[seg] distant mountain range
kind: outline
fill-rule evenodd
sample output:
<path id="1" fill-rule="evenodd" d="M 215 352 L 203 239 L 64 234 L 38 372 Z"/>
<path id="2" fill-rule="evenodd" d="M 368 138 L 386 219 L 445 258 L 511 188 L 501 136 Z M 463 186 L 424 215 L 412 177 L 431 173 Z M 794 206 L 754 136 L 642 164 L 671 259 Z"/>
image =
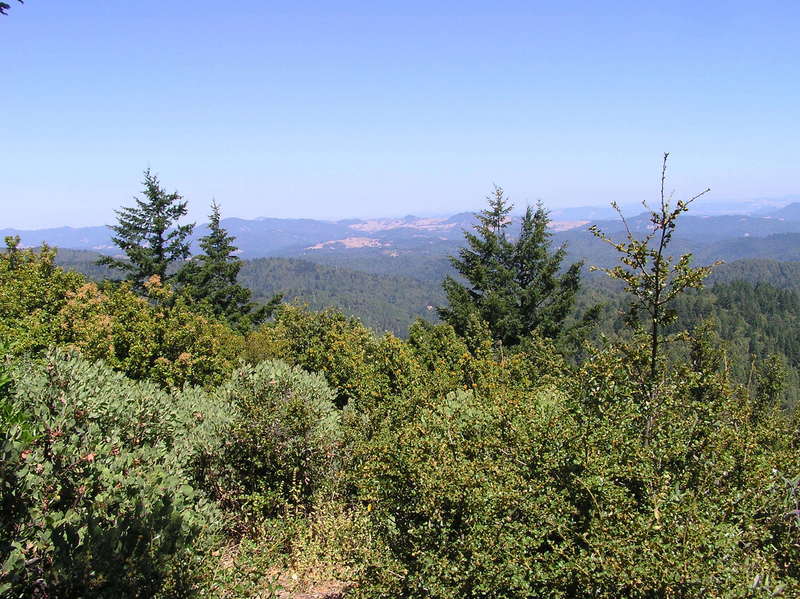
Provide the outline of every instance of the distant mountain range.
<path id="1" fill-rule="evenodd" d="M 307 302 L 313 309 L 333 306 L 358 317 L 374 329 L 404 332 L 416 317 L 435 319 L 434 307 L 444 302 L 441 286 L 444 276 L 455 274 L 449 259 L 464 245 L 464 230 L 470 230 L 476 220 L 470 212 L 447 217 L 431 218 L 406 217 L 364 220 L 323 221 L 310 219 L 224 219 L 223 226 L 234 236 L 245 263 L 239 280 L 253 290 L 256 299 L 268 299 L 273 293 L 283 292 L 288 301 Z M 800 202 L 777 208 L 767 214 L 682 215 L 670 250 L 671 254 L 694 253 L 695 264 L 707 264 L 720 259 L 733 264 L 717 268 L 713 281 L 743 279 L 792 287 L 800 270 Z M 93 264 L 100 253 L 116 253 L 106 227 L 63 228 L 34 231 L 0 230 L 0 235 L 20 235 L 25 245 L 34 246 L 44 242 L 59 247 L 58 262 L 65 267 L 79 271 L 95 279 L 112 278 L 118 274 Z M 587 227 L 593 222 L 614 239 L 624 239 L 625 229 L 619 218 L 580 218 L 584 213 L 554 213 L 553 244 L 567 243 L 566 264 L 581 260 L 588 266 L 612 266 L 619 259 L 613 248 L 593 236 Z M 628 228 L 637 236 L 645 235 L 650 225 L 647 214 L 633 212 L 626 216 Z M 600 275 L 584 269 L 586 288 L 601 285 Z M 204 225 L 195 232 L 195 239 L 208 231 Z M 512 236 L 519 220 L 513 219 Z"/>
<path id="2" fill-rule="evenodd" d="M 309 219 L 292 219 L 260 218 L 251 220 L 236 218 L 223 219 L 222 226 L 235 236 L 242 256 L 252 258 L 299 252 L 312 249 L 327 250 L 342 248 L 375 247 L 387 248 L 421 239 L 432 240 L 452 240 L 462 238 L 462 229 L 471 227 L 474 216 L 470 213 L 461 213 L 450 217 L 432 218 L 422 218 L 414 217 L 361 220 L 354 219 L 335 222 Z M 0 236 L 19 235 L 25 247 L 39 246 L 43 243 L 62 248 L 88 250 L 104 253 L 116 253 L 116 248 L 111 240 L 111 232 L 109 227 L 65 227 L 34 230 L 0 229 Z M 208 233 L 207 225 L 201 225 L 195 228 L 194 240 Z"/>
<path id="3" fill-rule="evenodd" d="M 249 220 L 236 218 L 224 219 L 222 224 L 234 236 L 242 258 L 250 260 L 271 257 L 300 259 L 321 265 L 376 275 L 408 278 L 437 285 L 452 269 L 448 257 L 456 255 L 464 243 L 463 231 L 472 229 L 476 219 L 472 213 L 460 213 L 448 217 L 424 218 L 409 216 L 400 218 L 354 219 L 338 221 L 262 218 Z M 766 259 L 785 261 L 800 261 L 800 202 L 794 202 L 764 214 L 682 215 L 671 250 L 674 254 L 693 252 L 696 263 L 707 263 L 715 260 Z M 609 212 L 571 209 L 553 213 L 553 243 L 567 243 L 567 261 L 583 260 L 587 265 L 609 266 L 617 260 L 614 250 L 594 237 L 588 230 L 589 223 L 594 223 L 611 236 L 620 239 L 624 237 L 624 228 L 619 218 L 609 218 Z M 87 250 L 99 253 L 117 254 L 106 227 L 61 228 L 30 231 L 0 230 L 0 236 L 19 235 L 24 246 L 36 246 L 44 242 L 65 250 Z M 642 236 L 649 228 L 647 214 L 630 211 L 626 221 L 634 234 Z M 92 276 L 103 276 L 104 270 L 88 267 L 85 255 L 76 254 L 74 259 L 82 271 L 92 270 Z M 195 232 L 195 240 L 206 233 L 207 227 L 201 224 Z M 62 251 L 61 262 L 70 263 L 70 252 Z M 515 218 L 511 235 L 519 219 Z"/>
<path id="4" fill-rule="evenodd" d="M 784 207 L 774 211 L 769 214 L 770 217 L 789 221 L 800 221 L 800 202 L 793 202 Z"/>
<path id="5" fill-rule="evenodd" d="M 223 220 L 222 225 L 234 236 L 243 258 L 324 254 L 367 248 L 391 256 L 397 256 L 408 250 L 428 252 L 439 246 L 449 250 L 454 242 L 460 244 L 463 240 L 463 231 L 471 229 L 475 221 L 473 213 L 460 213 L 449 217 L 423 218 L 412 216 L 366 220 L 356 219 L 337 221 L 265 218 L 252 219 L 228 218 Z M 681 238 L 706 244 L 730 238 L 757 237 L 789 233 L 800 233 L 800 202 L 795 202 L 765 214 L 755 215 L 688 215 L 684 217 L 678 230 Z M 116 250 L 107 227 L 94 226 L 74 228 L 69 227 L 35 230 L 2 229 L 0 236 L 20 235 L 23 246 L 38 246 L 44 242 L 60 248 L 79 249 L 114 254 Z M 553 230 L 566 240 L 586 236 L 586 226 L 593 222 L 609 233 L 621 231 L 619 219 L 607 209 L 586 207 L 553 211 Z M 646 214 L 629 211 L 628 225 L 637 233 L 644 232 L 649 224 Z M 207 225 L 196 227 L 194 240 L 207 233 Z"/>

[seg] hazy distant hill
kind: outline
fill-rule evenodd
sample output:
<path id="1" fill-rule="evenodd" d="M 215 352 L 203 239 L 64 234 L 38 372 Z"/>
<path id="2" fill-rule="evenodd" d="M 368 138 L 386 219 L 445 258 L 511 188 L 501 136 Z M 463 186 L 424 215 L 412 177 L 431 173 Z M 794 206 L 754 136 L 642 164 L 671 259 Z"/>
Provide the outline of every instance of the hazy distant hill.
<path id="1" fill-rule="evenodd" d="M 769 214 L 770 217 L 790 221 L 800 221 L 800 202 L 794 202 L 786 206 Z"/>
<path id="2" fill-rule="evenodd" d="M 287 219 L 265 218 L 249 220 L 236 218 L 224 219 L 222 225 L 234 236 L 242 258 L 279 257 L 298 257 L 320 263 L 356 268 L 365 271 L 408 275 L 427 280 L 438 277 L 446 256 L 454 253 L 463 242 L 463 232 L 474 226 L 474 214 L 460 213 L 449 217 L 419 218 L 414 216 L 365 220 L 355 219 L 333 222 L 308 219 Z M 708 216 L 684 215 L 675 238 L 675 246 L 707 255 L 713 244 L 724 242 L 724 259 L 762 256 L 751 241 L 736 249 L 739 240 L 800 232 L 800 203 L 792 204 L 769 216 L 728 215 Z M 613 256 L 596 241 L 586 229 L 591 220 L 617 239 L 623 235 L 623 227 L 618 219 L 595 220 L 590 216 L 609 212 L 586 209 L 561 210 L 561 216 L 572 220 L 554 221 L 555 240 L 568 242 L 573 258 L 586 258 L 604 265 Z M 0 236 L 19 234 L 24 246 L 35 246 L 44 242 L 63 248 L 116 253 L 105 227 L 63 228 L 32 231 L 2 230 Z M 636 235 L 644 234 L 649 228 L 647 214 L 631 214 L 627 222 Z M 195 240 L 207 232 L 206 225 L 200 225 L 195 232 Z M 510 230 L 513 236 L 518 220 L 517 216 Z M 429 268 L 431 259 L 435 269 Z"/>
<path id="3" fill-rule="evenodd" d="M 38 246 L 44 243 L 61 248 L 90 250 L 107 252 L 108 251 L 115 251 L 108 228 L 104 226 L 91 226 L 87 227 L 64 227 L 32 230 L 0 229 L 0 239 L 5 237 L 18 235 L 21 239 L 22 247 L 29 247 Z"/>
<path id="4" fill-rule="evenodd" d="M 800 233 L 790 233 L 767 236 L 763 238 L 756 238 L 732 239 L 724 240 L 708 246 L 699 248 L 695 253 L 698 260 L 710 261 L 716 259 L 722 259 L 728 261 L 744 259 L 763 258 L 787 262 L 793 262 L 800 261 Z"/>
<path id="5" fill-rule="evenodd" d="M 472 226 L 475 217 L 470 213 L 461 213 L 449 217 L 431 218 L 419 218 L 414 216 L 365 220 L 355 219 L 335 222 L 310 219 L 285 219 L 269 218 L 249 219 L 231 218 L 223 219 L 222 226 L 235 236 L 242 257 L 252 258 L 294 254 L 312 249 L 323 250 L 366 247 L 394 248 L 462 238 L 464 229 Z M 86 227 L 80 228 L 63 227 L 37 230 L 0 229 L 0 237 L 18 235 L 24 247 L 38 246 L 44 242 L 62 248 L 114 253 L 118 251 L 111 241 L 110 230 L 106 227 Z M 193 238 L 196 240 L 207 233 L 207 224 L 196 226 Z"/>
<path id="6" fill-rule="evenodd" d="M 800 233 L 800 222 L 787 221 L 767 216 L 733 215 L 697 216 L 688 214 L 681 216 L 674 238 L 693 243 L 710 243 L 730 238 L 761 237 L 784 233 Z M 651 228 L 647 212 L 633 215 L 626 215 L 628 226 L 637 235 L 646 233 Z M 617 237 L 624 235 L 624 227 L 618 218 L 593 222 L 602 230 Z M 571 232 L 578 233 L 586 229 L 582 227 Z"/>
<path id="7" fill-rule="evenodd" d="M 753 284 L 766 283 L 780 289 L 795 289 L 800 290 L 800 262 L 783 262 L 775 260 L 758 258 L 754 259 L 739 260 L 716 267 L 708 280 L 709 285 L 720 283 L 730 283 L 736 281 L 745 281 Z"/>
<path id="8" fill-rule="evenodd" d="M 422 304 L 435 303 L 442 279 L 453 271 L 447 256 L 456 255 L 463 244 L 463 231 L 474 226 L 473 213 L 460 213 L 450 217 L 432 218 L 405 217 L 364 220 L 356 219 L 333 222 L 304 219 L 225 219 L 222 224 L 234 235 L 243 259 L 270 257 L 292 258 L 316 264 L 331 278 L 327 281 L 308 270 L 272 263 L 271 270 L 263 267 L 261 281 L 249 280 L 265 296 L 277 289 L 277 284 L 319 308 L 326 302 L 369 320 L 379 328 L 397 329 L 398 324 L 424 312 Z M 696 265 L 720 260 L 766 259 L 784 262 L 800 261 L 800 221 L 790 217 L 800 210 L 798 202 L 766 216 L 730 215 L 708 216 L 683 215 L 670 251 L 674 254 L 693 252 Z M 64 228 L 24 232 L 0 231 L 0 235 L 19 233 L 25 245 L 36 245 L 44 241 L 63 248 L 58 259 L 61 264 L 99 279 L 114 274 L 93 264 L 97 254 L 82 253 L 73 249 L 111 252 L 106 229 L 102 227 Z M 589 266 L 611 266 L 619 259 L 614 250 L 594 237 L 583 224 L 571 229 L 554 232 L 553 240 L 556 245 L 566 242 L 568 247 L 567 263 L 582 260 Z M 644 235 L 650 223 L 645 214 L 633 214 L 627 222 L 636 235 Z M 619 240 L 625 235 L 620 220 L 595 221 L 606 232 Z M 374 302 L 383 302 L 391 285 L 405 285 L 409 292 L 390 295 L 399 306 L 391 310 Z M 391 279 L 355 281 L 353 272 L 363 275 L 380 275 Z M 205 227 L 198 227 L 196 237 L 205 234 Z M 275 277 L 276 283 L 266 282 L 267 274 Z M 581 214 L 569 212 L 563 215 L 573 217 Z M 375 291 L 377 297 L 362 297 Z"/>
<path id="9" fill-rule="evenodd" d="M 682 217 L 669 251 L 675 255 L 690 252 L 694 254 L 696 264 L 708 263 L 718 260 L 730 261 L 743 259 L 764 258 L 782 261 L 800 261 L 800 221 L 792 222 L 766 217 L 755 217 L 739 215 L 696 217 L 686 215 Z M 568 243 L 568 260 L 583 260 L 588 264 L 606 267 L 615 264 L 619 258 L 613 248 L 597 239 L 584 227 L 554 234 L 554 243 Z M 623 240 L 626 235 L 620 221 L 600 221 L 597 225 L 614 239 Z M 648 231 L 648 220 L 644 214 L 627 220 L 632 232 L 640 238 Z"/>
<path id="10" fill-rule="evenodd" d="M 94 251 L 57 248 L 56 263 L 65 269 L 79 272 L 96 281 L 117 277 L 118 273 L 104 266 L 99 266 L 95 263 L 101 254 Z"/>

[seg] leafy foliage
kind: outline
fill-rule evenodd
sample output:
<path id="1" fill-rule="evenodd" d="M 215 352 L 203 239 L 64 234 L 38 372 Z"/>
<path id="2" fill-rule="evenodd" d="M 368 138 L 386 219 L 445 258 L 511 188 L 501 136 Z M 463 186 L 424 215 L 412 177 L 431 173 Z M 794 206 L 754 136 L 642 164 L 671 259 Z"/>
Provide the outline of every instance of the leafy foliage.
<path id="1" fill-rule="evenodd" d="M 611 204 L 618 212 L 626 228 L 626 242 L 616 242 L 593 225 L 590 229 L 595 236 L 607 243 L 618 252 L 621 264 L 610 268 L 600 268 L 612 278 L 624 283 L 626 292 L 632 296 L 627 321 L 629 325 L 638 330 L 640 326 L 639 315 L 645 313 L 650 355 L 647 369 L 638 373 L 641 384 L 648 389 L 648 402 L 654 414 L 660 380 L 658 364 L 664 328 L 675 320 L 676 312 L 669 305 L 688 289 L 701 287 L 703 280 L 711 273 L 711 267 L 691 268 L 692 254 L 683 254 L 675 264 L 672 256 L 667 253 L 679 216 L 687 211 L 692 202 L 711 190 L 706 190 L 686 201 L 680 200 L 672 207 L 665 188 L 668 154 L 664 153 L 661 176 L 660 206 L 650 212 L 651 230 L 640 239 L 634 235 L 616 203 Z M 652 424 L 652 420 L 647 423 L 648 431 Z"/>
<path id="2" fill-rule="evenodd" d="M 349 316 L 356 317 L 373 330 L 390 332 L 405 338 L 409 327 L 418 317 L 433 321 L 437 319 L 433 306 L 445 300 L 440 282 L 421 281 L 410 276 L 397 276 L 385 274 L 372 274 L 354 269 L 320 265 L 310 261 L 286 258 L 262 258 L 251 260 L 242 260 L 237 282 L 251 291 L 254 303 L 268 303 L 277 295 L 282 295 L 288 303 L 302 303 L 315 310 L 334 308 Z M 59 249 L 55 262 L 63 269 L 75 271 L 98 283 L 113 276 L 111 270 L 96 265 L 97 253 Z M 194 257 L 186 265 L 193 264 L 198 257 Z"/>
<path id="3" fill-rule="evenodd" d="M 58 335 L 59 326 L 57 315 L 67 301 L 67 294 L 76 291 L 85 281 L 78 273 L 66 273 L 54 264 L 55 251 L 46 246 L 37 251 L 18 248 L 19 238 L 10 238 L 5 239 L 7 247 L 6 251 L 0 254 L 0 339 L 13 346 L 16 353 L 43 351 Z"/>
<path id="4" fill-rule="evenodd" d="M 753 419 L 752 405 L 727 384 L 724 372 L 715 371 L 711 349 L 698 340 L 693 366 L 676 372 L 649 437 L 643 433 L 649 414 L 640 400 L 641 388 L 631 376 L 637 360 L 647 363 L 647 346 L 611 348 L 599 354 L 572 377 L 559 379 L 564 388 L 534 385 L 520 393 L 503 386 L 494 392 L 452 394 L 432 401 L 406 400 L 388 403 L 374 420 L 379 426 L 354 445 L 353 483 L 392 555 L 367 570 L 361 582 L 363 596 L 442 597 L 746 597 L 781 590 L 789 596 L 797 590 L 797 529 L 786 514 L 784 474 L 794 468 L 789 423 L 772 405 Z M 754 592 L 753 580 L 766 583 Z"/>
<path id="5" fill-rule="evenodd" d="M 153 597 L 176 567 L 201 529 L 210 530 L 214 523 L 213 510 L 189 484 L 192 463 L 206 445 L 214 445 L 214 430 L 207 423 L 225 419 L 202 392 L 192 390 L 170 395 L 149 383 L 135 383 L 101 365 L 94 365 L 71 354 L 60 352 L 48 354 L 43 363 L 24 361 L 12 370 L 15 388 L 10 402 L 30 416 L 33 433 L 27 440 L 16 426 L 2 432 L 2 531 L 0 535 L 3 591 L 17 596 L 98 597 Z"/>
<path id="6" fill-rule="evenodd" d="M 196 312 L 183 298 L 177 296 L 154 277 L 143 286 L 148 297 L 142 298 L 134 294 L 129 284 L 106 286 L 103 290 L 91 282 L 67 294 L 67 301 L 57 316 L 58 342 L 77 349 L 90 359 L 101 359 L 134 379 L 150 379 L 164 386 L 180 387 L 185 384 L 218 385 L 233 369 L 241 348 L 241 337 L 211 316 Z"/>
<path id="7" fill-rule="evenodd" d="M 499 188 L 459 259 L 468 287 L 450 280 L 452 324 L 417 320 L 405 339 L 376 333 L 342 312 L 280 305 L 271 320 L 240 336 L 228 324 L 247 328 L 249 303 L 236 282 L 240 264 L 215 208 L 203 255 L 185 269 L 186 290 L 176 294 L 156 276 L 137 282 L 95 284 L 55 267 L 52 249 L 22 250 L 14 238 L 0 259 L 0 593 L 10 597 L 252 597 L 301 590 L 295 575 L 310 571 L 357 582 L 348 597 L 614 598 L 789 597 L 800 595 L 800 504 L 798 415 L 782 410 L 788 388 L 796 387 L 797 299 L 788 268 L 768 273 L 785 289 L 733 281 L 695 292 L 707 271 L 667 256 L 676 224 L 689 202 L 668 206 L 662 173 L 661 208 L 650 213 L 649 229 L 632 227 L 623 243 L 610 242 L 623 265 L 609 270 L 618 280 L 578 299 L 585 307 L 625 286 L 651 328 L 626 332 L 609 307 L 603 333 L 570 354 L 563 343 L 575 322 L 579 264 L 563 272 L 564 247 L 551 251 L 545 210 L 527 211 L 517 241 L 506 238 L 508 204 Z M 307 269 L 309 279 L 330 272 Z"/>
<path id="8" fill-rule="evenodd" d="M 243 367 L 217 392 L 221 402 L 230 407 L 234 415 L 224 432 L 225 442 L 220 452 L 210 457 L 203 469 L 203 479 L 220 503 L 234 515 L 240 526 L 251 525 L 271 516 L 281 515 L 288 506 L 309 508 L 312 495 L 332 476 L 341 436 L 338 412 L 333 405 L 335 394 L 320 375 L 313 375 L 279 361 L 266 361 L 252 367 Z"/>
<path id="9" fill-rule="evenodd" d="M 280 359 L 301 367 L 308 371 L 322 373 L 337 393 L 336 403 L 341 407 L 354 400 L 370 402 L 398 393 L 400 388 L 412 384 L 415 379 L 414 364 L 402 343 L 391 335 L 378 338 L 358 321 L 332 309 L 316 313 L 291 305 L 281 305 L 276 312 L 274 321 L 268 323 L 246 337 L 244 356 L 247 361 L 254 364 L 267 359 Z"/>

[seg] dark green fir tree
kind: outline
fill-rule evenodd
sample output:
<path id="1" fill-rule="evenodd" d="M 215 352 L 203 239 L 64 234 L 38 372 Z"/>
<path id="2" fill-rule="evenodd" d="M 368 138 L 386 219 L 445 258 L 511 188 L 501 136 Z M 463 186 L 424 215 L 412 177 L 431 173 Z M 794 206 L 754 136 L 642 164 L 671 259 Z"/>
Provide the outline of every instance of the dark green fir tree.
<path id="1" fill-rule="evenodd" d="M 125 279 L 132 282 L 136 289 L 142 290 L 144 282 L 156 275 L 165 283 L 173 276 L 170 266 L 183 261 L 190 255 L 189 239 L 195 224 L 178 225 L 179 220 L 187 214 L 187 204 L 177 192 L 168 193 L 161 185 L 157 176 L 147 169 L 144 174 L 144 193 L 142 198 L 135 197 L 135 206 L 117 210 L 118 224 L 110 227 L 114 233 L 112 240 L 125 254 L 126 260 L 105 256 L 98 260 L 98 264 L 117 269 L 125 273 Z"/>
<path id="2" fill-rule="evenodd" d="M 529 205 L 521 222 L 520 235 L 514 248 L 513 259 L 514 280 L 519 294 L 518 317 L 514 334 L 517 339 L 535 330 L 544 337 L 556 338 L 563 332 L 565 321 L 572 312 L 579 286 L 582 263 L 573 263 L 562 275 L 561 268 L 567 249 L 564 244 L 553 251 L 551 233 L 548 229 L 550 223 L 549 214 L 539 202 L 535 211 Z"/>
<path id="3" fill-rule="evenodd" d="M 183 285 L 183 294 L 195 302 L 205 304 L 218 317 L 226 321 L 232 326 L 243 331 L 265 320 L 281 300 L 282 296 L 276 295 L 266 304 L 259 307 L 251 301 L 251 291 L 236 281 L 243 263 L 237 255 L 238 248 L 232 244 L 236 239 L 221 226 L 220 206 L 213 201 L 208 234 L 200 238 L 199 244 L 203 253 L 194 257 L 184 265 L 178 275 L 179 280 Z"/>
<path id="4" fill-rule="evenodd" d="M 449 276 L 443 283 L 449 306 L 438 308 L 439 316 L 454 327 L 459 334 L 466 335 L 475 317 L 486 322 L 495 340 L 506 346 L 514 346 L 533 333 L 555 339 L 564 331 L 565 321 L 572 311 L 579 282 L 581 265 L 574 264 L 562 274 L 561 265 L 566 253 L 563 246 L 553 251 L 547 211 L 540 204 L 535 211 L 529 208 L 522 220 L 519 238 L 515 240 L 508 239 L 508 228 L 511 223 L 509 215 L 513 208 L 500 186 L 488 197 L 489 207 L 478 214 L 474 233 L 465 232 L 466 245 L 451 262 L 465 284 Z"/>

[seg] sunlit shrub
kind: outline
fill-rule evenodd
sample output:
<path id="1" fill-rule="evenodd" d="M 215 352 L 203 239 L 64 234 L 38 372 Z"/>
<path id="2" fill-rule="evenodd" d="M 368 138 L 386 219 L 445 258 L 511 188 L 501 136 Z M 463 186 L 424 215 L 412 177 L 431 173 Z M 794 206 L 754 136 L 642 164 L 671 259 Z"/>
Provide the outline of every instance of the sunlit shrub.
<path id="1" fill-rule="evenodd" d="M 694 361 L 661 384 L 657 407 L 650 404 L 634 374 L 639 360 L 647 361 L 645 348 L 610 346 L 599 352 L 574 375 L 560 377 L 560 391 L 543 377 L 540 387 L 524 391 L 506 384 L 488 392 L 451 394 L 437 399 L 399 399 L 384 404 L 373 416 L 377 425 L 354 443 L 350 480 L 360 505 L 365 506 L 390 556 L 374 563 L 363 575 L 358 592 L 366 597 L 676 597 L 796 596 L 798 589 L 799 528 L 794 517 L 797 469 L 791 422 L 775 407 L 766 409 L 727 381 L 724 369 L 717 369 L 696 347 L 691 353 Z"/>
<path id="2" fill-rule="evenodd" d="M 248 336 L 245 343 L 244 358 L 252 364 L 267 359 L 280 359 L 301 367 L 308 371 L 321 373 L 336 392 L 336 402 L 340 407 L 355 400 L 368 403 L 408 390 L 420 382 L 419 369 L 405 344 L 390 334 L 378 337 L 358 321 L 333 310 L 314 312 L 296 306 L 281 305 L 276 312 L 274 321 L 266 324 Z"/>
<path id="3" fill-rule="evenodd" d="M 57 342 L 77 349 L 88 358 L 103 360 L 112 367 L 135 379 L 150 379 L 163 386 L 180 387 L 186 384 L 212 386 L 220 383 L 233 370 L 241 350 L 242 337 L 212 317 L 199 313 L 155 279 L 145 284 L 150 297 L 144 298 L 135 295 L 128 284 L 99 288 L 93 282 L 67 294 L 67 300 L 56 317 L 58 328 Z"/>
<path id="4" fill-rule="evenodd" d="M 225 442 L 217 455 L 211 457 L 204 472 L 205 484 L 240 525 L 247 527 L 264 518 L 282 514 L 289 505 L 302 509 L 309 507 L 313 495 L 331 478 L 336 464 L 341 437 L 339 412 L 334 405 L 335 394 L 320 375 L 314 375 L 280 361 L 265 361 L 253 367 L 245 367 L 235 372 L 230 381 L 218 390 L 218 397 L 235 414 L 224 432 Z"/>
<path id="5" fill-rule="evenodd" d="M 67 293 L 74 291 L 86 282 L 82 276 L 73 272 L 66 272 L 54 264 L 55 251 L 46 247 L 36 250 L 18 248 L 18 238 L 8 238 L 6 251 L 0 253 L 0 340 L 13 346 L 14 353 L 41 352 L 54 342 L 58 329 L 56 316 L 67 300 Z"/>

